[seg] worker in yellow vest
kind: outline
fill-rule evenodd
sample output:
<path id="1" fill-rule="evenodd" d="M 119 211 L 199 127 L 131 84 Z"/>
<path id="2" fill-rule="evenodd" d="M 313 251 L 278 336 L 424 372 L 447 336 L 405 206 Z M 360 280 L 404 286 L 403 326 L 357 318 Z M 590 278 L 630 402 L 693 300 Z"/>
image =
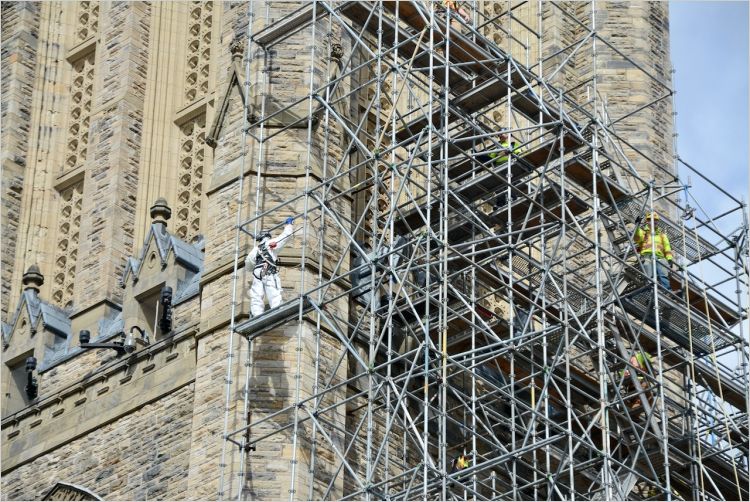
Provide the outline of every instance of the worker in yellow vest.
<path id="1" fill-rule="evenodd" d="M 507 133 L 501 133 L 499 137 L 501 149 L 501 152 L 493 152 L 489 154 L 489 157 L 493 159 L 496 165 L 501 165 L 507 162 L 509 154 L 512 153 L 517 155 L 521 150 L 518 142 L 514 141 L 510 142 Z"/>
<path id="2" fill-rule="evenodd" d="M 653 358 L 650 354 L 639 351 L 630 358 L 629 362 L 631 366 L 636 368 L 644 372 L 648 372 L 649 366 L 653 366 Z M 629 369 L 624 369 L 623 376 L 627 379 L 630 375 Z M 643 380 L 643 376 L 639 375 L 638 378 L 639 380 Z"/>
<path id="3" fill-rule="evenodd" d="M 674 265 L 671 247 L 668 236 L 662 229 L 657 226 L 660 218 L 657 212 L 650 212 L 645 215 L 645 225 L 637 229 L 635 233 L 634 242 L 637 251 L 641 256 L 644 262 L 645 271 L 649 278 L 654 278 L 652 254 L 655 253 L 656 263 L 656 276 L 659 284 L 667 290 L 671 290 L 670 283 L 668 277 L 668 268 Z M 651 226 L 653 221 L 653 232 Z"/>
<path id="4" fill-rule="evenodd" d="M 452 460 L 452 473 L 454 473 L 465 469 L 470 466 L 470 458 L 466 455 L 462 454 Z"/>

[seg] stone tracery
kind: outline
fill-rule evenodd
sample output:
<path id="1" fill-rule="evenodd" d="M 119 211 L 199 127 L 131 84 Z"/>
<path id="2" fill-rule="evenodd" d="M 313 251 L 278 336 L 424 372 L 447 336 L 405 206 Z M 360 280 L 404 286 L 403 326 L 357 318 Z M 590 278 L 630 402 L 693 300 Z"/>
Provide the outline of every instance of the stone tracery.
<path id="1" fill-rule="evenodd" d="M 63 170 L 68 171 L 82 167 L 86 160 L 89 134 L 89 129 L 93 91 L 94 69 L 94 51 L 73 63 L 70 90 L 69 124 L 67 129 L 66 158 Z"/>
<path id="2" fill-rule="evenodd" d="M 81 1 L 78 5 L 76 37 L 79 43 L 86 40 L 91 36 L 96 34 L 98 29 L 99 3 L 98 1 Z"/>
<path id="3" fill-rule="evenodd" d="M 57 305 L 65 307 L 69 306 L 73 299 L 81 215 L 83 188 L 83 180 L 60 192 L 60 216 L 57 231 L 57 244 L 55 252 L 54 271 L 52 289 L 52 299 Z"/>

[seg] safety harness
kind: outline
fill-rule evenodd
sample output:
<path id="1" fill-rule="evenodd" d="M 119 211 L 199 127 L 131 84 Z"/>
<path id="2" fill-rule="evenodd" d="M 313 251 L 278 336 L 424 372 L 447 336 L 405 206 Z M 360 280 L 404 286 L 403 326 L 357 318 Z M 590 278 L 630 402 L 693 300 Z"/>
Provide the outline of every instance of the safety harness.
<path id="1" fill-rule="evenodd" d="M 278 273 L 278 268 L 276 260 L 274 260 L 266 243 L 261 243 L 258 248 L 258 254 L 261 260 L 257 260 L 256 264 L 253 270 L 253 276 L 257 279 L 261 280 L 268 275 L 273 275 Z"/>

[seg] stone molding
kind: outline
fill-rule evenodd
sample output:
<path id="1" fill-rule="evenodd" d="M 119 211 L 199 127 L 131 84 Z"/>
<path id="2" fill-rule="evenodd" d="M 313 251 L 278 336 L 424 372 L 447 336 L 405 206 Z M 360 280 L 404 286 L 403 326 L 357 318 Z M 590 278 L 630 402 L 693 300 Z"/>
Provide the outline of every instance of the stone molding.
<path id="1" fill-rule="evenodd" d="M 66 60 L 68 63 L 72 63 L 83 57 L 88 55 L 96 49 L 97 38 L 94 34 L 87 39 L 76 45 L 69 50 L 66 56 Z"/>
<path id="2" fill-rule="evenodd" d="M 245 85 L 242 68 L 237 60 L 233 58 L 229 68 L 229 78 L 222 94 L 221 103 L 217 110 L 206 138 L 206 144 L 212 148 L 216 147 L 218 138 L 222 128 L 229 107 L 232 91 L 236 85 L 239 90 L 239 94 L 241 98 L 243 106 L 245 106 L 245 96 L 244 89 Z"/>
<path id="3" fill-rule="evenodd" d="M 74 185 L 84 180 L 85 172 L 82 166 L 79 166 L 79 168 L 66 171 L 59 175 L 55 181 L 54 189 L 58 192 L 62 192 Z"/>
<path id="4" fill-rule="evenodd" d="M 208 97 L 204 96 L 187 105 L 179 110 L 175 113 L 174 124 L 181 127 L 182 126 L 191 120 L 201 115 L 206 113 L 208 105 L 212 103 Z"/>

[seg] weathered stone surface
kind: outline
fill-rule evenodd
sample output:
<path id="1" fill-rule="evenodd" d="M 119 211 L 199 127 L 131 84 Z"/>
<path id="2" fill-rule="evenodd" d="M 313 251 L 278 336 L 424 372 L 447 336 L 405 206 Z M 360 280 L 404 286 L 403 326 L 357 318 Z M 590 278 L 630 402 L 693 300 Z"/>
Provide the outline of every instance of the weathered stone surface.
<path id="1" fill-rule="evenodd" d="M 193 385 L 188 385 L 164 398 L 150 404 L 112 423 L 104 424 L 81 438 L 73 440 L 57 449 L 13 470 L 3 476 L 3 498 L 10 500 L 37 500 L 58 481 L 72 482 L 84 486 L 108 500 L 186 499 L 192 408 Z"/>
<path id="2" fill-rule="evenodd" d="M 15 265 L 17 235 L 19 228 L 24 178 L 27 172 L 28 142 L 31 125 L 31 106 L 36 68 L 40 4 L 32 2 L 7 2 L 2 4 L 0 19 L 2 23 L 2 79 L 0 119 L 4 125 L 2 129 L 0 147 L 2 154 L 2 214 L 1 223 L 3 231 L 2 248 L 2 265 L 0 314 L 4 320 L 8 314 L 11 294 L 11 282 Z"/>
<path id="3" fill-rule="evenodd" d="M 135 199 L 138 179 L 145 86 L 146 87 L 150 6 L 144 3 L 117 2 L 102 4 L 100 28 L 103 38 L 96 55 L 96 74 L 98 93 L 93 101 L 89 147 L 91 154 L 84 181 L 83 215 L 81 224 L 80 257 L 76 273 L 77 283 L 74 305 L 78 308 L 86 308 L 106 297 L 121 302 L 121 292 L 117 282 L 124 269 L 125 258 L 132 253 L 133 245 Z"/>

